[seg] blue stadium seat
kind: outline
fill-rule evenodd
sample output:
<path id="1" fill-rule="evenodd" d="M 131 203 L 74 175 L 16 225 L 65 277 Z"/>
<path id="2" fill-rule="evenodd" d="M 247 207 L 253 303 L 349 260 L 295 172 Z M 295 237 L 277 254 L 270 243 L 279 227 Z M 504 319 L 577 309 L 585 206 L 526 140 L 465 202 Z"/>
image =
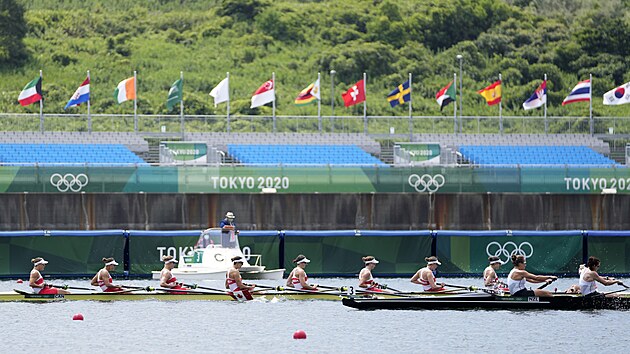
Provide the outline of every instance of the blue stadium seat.
<path id="1" fill-rule="evenodd" d="M 487 146 L 467 145 L 465 146 L 460 146 L 459 150 L 463 157 L 474 164 L 483 165 L 564 165 L 596 165 L 603 166 L 620 165 L 614 161 L 585 146 Z"/>
<path id="2" fill-rule="evenodd" d="M 378 165 L 382 167 L 387 167 L 389 166 L 355 145 L 240 145 L 228 145 L 228 153 L 243 164 L 254 165 L 319 165 L 323 164 L 344 165 L 363 165 L 368 166 Z"/>
<path id="3" fill-rule="evenodd" d="M 120 165 L 139 164 L 144 165 L 148 164 L 122 144 L 0 144 L 0 163 L 5 165 L 12 164 L 59 164 L 63 163 L 84 164 L 107 164 Z"/>

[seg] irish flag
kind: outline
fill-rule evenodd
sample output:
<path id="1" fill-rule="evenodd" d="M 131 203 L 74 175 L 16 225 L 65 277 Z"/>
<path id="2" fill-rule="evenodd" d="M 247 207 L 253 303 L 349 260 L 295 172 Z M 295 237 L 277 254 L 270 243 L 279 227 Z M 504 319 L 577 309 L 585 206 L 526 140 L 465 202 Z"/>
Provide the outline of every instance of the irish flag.
<path id="1" fill-rule="evenodd" d="M 114 93 L 114 97 L 119 104 L 128 100 L 132 100 L 136 99 L 136 91 L 135 78 L 131 77 L 120 82 L 117 87 Z"/>
<path id="2" fill-rule="evenodd" d="M 27 106 L 33 103 L 40 101 L 42 98 L 42 92 L 41 88 L 42 80 L 40 76 L 28 83 L 21 92 L 18 98 L 19 103 L 23 106 Z"/>

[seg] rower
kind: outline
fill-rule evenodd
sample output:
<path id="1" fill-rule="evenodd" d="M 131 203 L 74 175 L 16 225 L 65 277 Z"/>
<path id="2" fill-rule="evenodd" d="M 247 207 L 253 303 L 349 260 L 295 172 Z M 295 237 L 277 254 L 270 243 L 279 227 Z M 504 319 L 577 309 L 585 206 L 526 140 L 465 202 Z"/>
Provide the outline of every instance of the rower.
<path id="1" fill-rule="evenodd" d="M 435 272 L 438 266 L 441 264 L 436 256 L 432 256 L 430 257 L 426 257 L 425 260 L 427 262 L 427 266 L 418 270 L 410 280 L 413 283 L 422 285 L 423 291 L 428 292 L 435 292 L 444 290 L 444 283 L 436 283 Z"/>
<path id="2" fill-rule="evenodd" d="M 62 289 L 55 288 L 51 285 L 44 282 L 44 279 L 41 273 L 49 262 L 41 257 L 38 257 L 31 260 L 33 264 L 33 268 L 30 273 L 29 285 L 32 289 L 34 294 L 70 294 L 70 292 Z"/>
<path id="3" fill-rule="evenodd" d="M 114 259 L 115 258 L 102 258 L 102 262 L 104 263 L 104 267 L 98 271 L 91 281 L 91 285 L 100 287 L 103 292 L 116 292 L 123 291 L 122 287 L 113 284 L 113 280 L 109 272 L 115 271 L 115 267 L 119 265 Z"/>
<path id="4" fill-rule="evenodd" d="M 499 280 L 498 275 L 497 277 L 496 271 L 500 268 L 502 264 L 499 257 L 495 256 L 492 256 L 488 258 L 489 263 L 488 267 L 484 270 L 483 275 L 484 281 L 484 285 L 487 289 L 496 290 L 507 291 L 507 285 Z"/>
<path id="5" fill-rule="evenodd" d="M 579 280 L 579 285 L 580 291 L 584 297 L 603 296 L 603 294 L 598 292 L 596 282 L 598 282 L 606 286 L 608 286 L 616 284 L 623 285 L 621 281 L 611 278 L 606 277 L 606 278 L 600 276 L 597 271 L 600 267 L 601 263 L 599 259 L 595 257 L 591 256 L 587 261 L 585 270 L 581 274 Z M 612 293 L 611 296 L 615 296 Z"/>
<path id="6" fill-rule="evenodd" d="M 182 283 L 177 283 L 177 278 L 172 275 L 171 271 L 175 266 L 179 262 L 172 256 L 163 256 L 162 259 L 164 263 L 164 267 L 161 272 L 160 281 L 160 287 L 176 290 L 189 290 L 188 288 L 184 287 Z M 172 292 L 178 294 L 185 294 L 185 292 Z"/>
<path id="7" fill-rule="evenodd" d="M 533 283 L 541 283 L 545 282 L 548 284 L 556 280 L 557 276 L 543 276 L 531 274 L 525 270 L 526 266 L 526 261 L 525 256 L 513 254 L 511 258 L 514 267 L 510 272 L 507 279 L 507 284 L 511 295 L 521 297 L 531 297 L 535 296 L 540 297 L 549 297 L 553 296 L 551 292 L 543 289 L 526 289 L 525 286 L 526 281 Z"/>
<path id="8" fill-rule="evenodd" d="M 365 267 L 360 271 L 359 278 L 359 287 L 363 288 L 365 291 L 376 292 L 390 292 L 384 290 L 384 286 L 382 286 L 374 281 L 372 274 L 372 270 L 376 267 L 376 265 L 380 262 L 372 256 L 366 256 L 361 258 L 364 263 Z"/>
<path id="9" fill-rule="evenodd" d="M 233 265 L 228 271 L 226 275 L 225 287 L 230 290 L 230 295 L 236 299 L 236 300 L 243 301 L 243 299 L 248 300 L 252 300 L 253 298 L 250 291 L 255 288 L 255 284 L 243 284 L 239 269 L 243 266 L 244 261 L 241 256 L 236 256 L 231 258 Z"/>
<path id="10" fill-rule="evenodd" d="M 318 290 L 316 285 L 307 283 L 308 277 L 304 269 L 311 262 L 304 255 L 300 254 L 292 261 L 296 266 L 290 273 L 287 279 L 286 286 L 294 288 L 300 290 Z"/>

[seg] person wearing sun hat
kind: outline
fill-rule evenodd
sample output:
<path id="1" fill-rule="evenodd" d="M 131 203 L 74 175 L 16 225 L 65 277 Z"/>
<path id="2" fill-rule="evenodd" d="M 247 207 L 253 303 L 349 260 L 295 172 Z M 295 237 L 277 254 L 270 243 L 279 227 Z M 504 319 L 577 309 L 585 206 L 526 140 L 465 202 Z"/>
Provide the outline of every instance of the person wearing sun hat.
<path id="1" fill-rule="evenodd" d="M 310 260 L 303 255 L 299 254 L 292 262 L 296 264 L 296 266 L 290 273 L 287 279 L 286 285 L 295 289 L 302 290 L 317 290 L 317 285 L 307 283 L 308 277 L 305 271 L 305 267 L 310 263 Z"/>
<path id="2" fill-rule="evenodd" d="M 488 258 L 489 264 L 484 271 L 483 274 L 484 281 L 484 285 L 487 289 L 494 290 L 499 289 L 503 291 L 508 291 L 507 284 L 500 281 L 496 273 L 497 270 L 501 267 L 502 263 L 499 257 L 495 256 L 491 256 Z"/>
<path id="3" fill-rule="evenodd" d="M 33 264 L 33 268 L 30 273 L 29 285 L 32 289 L 34 294 L 70 294 L 70 292 L 62 289 L 55 288 L 50 285 L 45 283 L 43 277 L 41 273 L 49 262 L 41 257 L 38 257 L 31 260 Z"/>
<path id="4" fill-rule="evenodd" d="M 104 263 L 104 267 L 98 271 L 96 275 L 91 279 L 91 285 L 100 287 L 103 292 L 118 292 L 123 290 L 123 288 L 117 285 L 113 285 L 113 280 L 110 274 L 110 272 L 115 270 L 115 267 L 119 265 L 113 258 L 109 257 L 110 258 L 102 258 L 102 262 Z"/>
<path id="5" fill-rule="evenodd" d="M 230 290 L 230 295 L 238 301 L 251 300 L 253 299 L 251 292 L 256 286 L 255 284 L 245 284 L 242 282 L 242 278 L 240 274 L 240 269 L 243 265 L 244 261 L 242 256 L 236 256 L 231 258 L 232 263 L 232 267 L 228 270 L 226 276 L 225 287 Z"/>
<path id="6" fill-rule="evenodd" d="M 379 284 L 375 282 L 372 274 L 372 270 L 374 269 L 379 262 L 374 256 L 366 256 L 361 258 L 365 266 L 359 273 L 359 287 L 366 291 L 375 292 L 384 292 L 383 287 Z"/>
<path id="7" fill-rule="evenodd" d="M 162 288 L 166 288 L 174 290 L 189 290 L 188 288 L 184 287 L 182 283 L 177 283 L 177 278 L 173 276 L 171 271 L 175 266 L 179 262 L 172 256 L 163 256 L 162 259 L 164 263 L 164 267 L 161 272 L 160 281 L 160 285 Z M 186 294 L 186 292 L 176 291 L 178 292 L 170 292 L 176 294 Z"/>
<path id="8" fill-rule="evenodd" d="M 436 256 L 432 256 L 430 257 L 426 257 L 425 260 L 427 262 L 427 266 L 420 269 L 413 276 L 410 281 L 416 284 L 422 285 L 423 291 L 428 292 L 436 292 L 444 290 L 444 283 L 437 283 L 434 273 L 438 266 L 441 264 Z"/>

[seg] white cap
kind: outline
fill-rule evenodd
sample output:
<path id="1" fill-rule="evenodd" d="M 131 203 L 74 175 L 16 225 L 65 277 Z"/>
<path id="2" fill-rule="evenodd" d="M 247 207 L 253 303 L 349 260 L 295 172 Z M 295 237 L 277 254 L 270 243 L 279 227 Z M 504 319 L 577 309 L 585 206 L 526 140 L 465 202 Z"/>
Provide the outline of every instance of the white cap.
<path id="1" fill-rule="evenodd" d="M 426 264 L 430 265 L 433 264 L 441 265 L 441 261 L 440 263 L 439 260 L 434 260 L 436 261 L 430 261 Z"/>
<path id="2" fill-rule="evenodd" d="M 42 259 L 35 263 L 34 262 L 34 266 L 41 265 L 39 264 L 44 264 L 44 265 L 49 263 L 49 262 L 42 258 Z"/>
<path id="3" fill-rule="evenodd" d="M 311 261 L 305 257 L 305 258 L 302 259 L 296 262 L 297 264 L 302 263 L 310 263 Z"/>
<path id="4" fill-rule="evenodd" d="M 114 265 L 114 266 L 118 266 L 119 264 L 114 260 L 111 261 L 105 264 L 105 266 Z"/>
<path id="5" fill-rule="evenodd" d="M 233 264 L 238 263 L 244 263 L 244 259 L 242 257 L 238 257 L 240 258 L 234 260 L 233 263 Z"/>
<path id="6" fill-rule="evenodd" d="M 230 211 L 228 212 L 227 212 L 225 216 L 227 217 L 225 218 L 235 218 L 234 213 Z"/>
<path id="7" fill-rule="evenodd" d="M 369 263 L 377 264 L 380 262 L 376 259 L 371 259 L 373 260 L 365 261 L 365 264 L 371 264 Z"/>
<path id="8" fill-rule="evenodd" d="M 168 260 L 164 261 L 165 264 L 172 263 L 178 263 L 178 261 L 177 260 L 173 258 L 173 259 Z"/>

